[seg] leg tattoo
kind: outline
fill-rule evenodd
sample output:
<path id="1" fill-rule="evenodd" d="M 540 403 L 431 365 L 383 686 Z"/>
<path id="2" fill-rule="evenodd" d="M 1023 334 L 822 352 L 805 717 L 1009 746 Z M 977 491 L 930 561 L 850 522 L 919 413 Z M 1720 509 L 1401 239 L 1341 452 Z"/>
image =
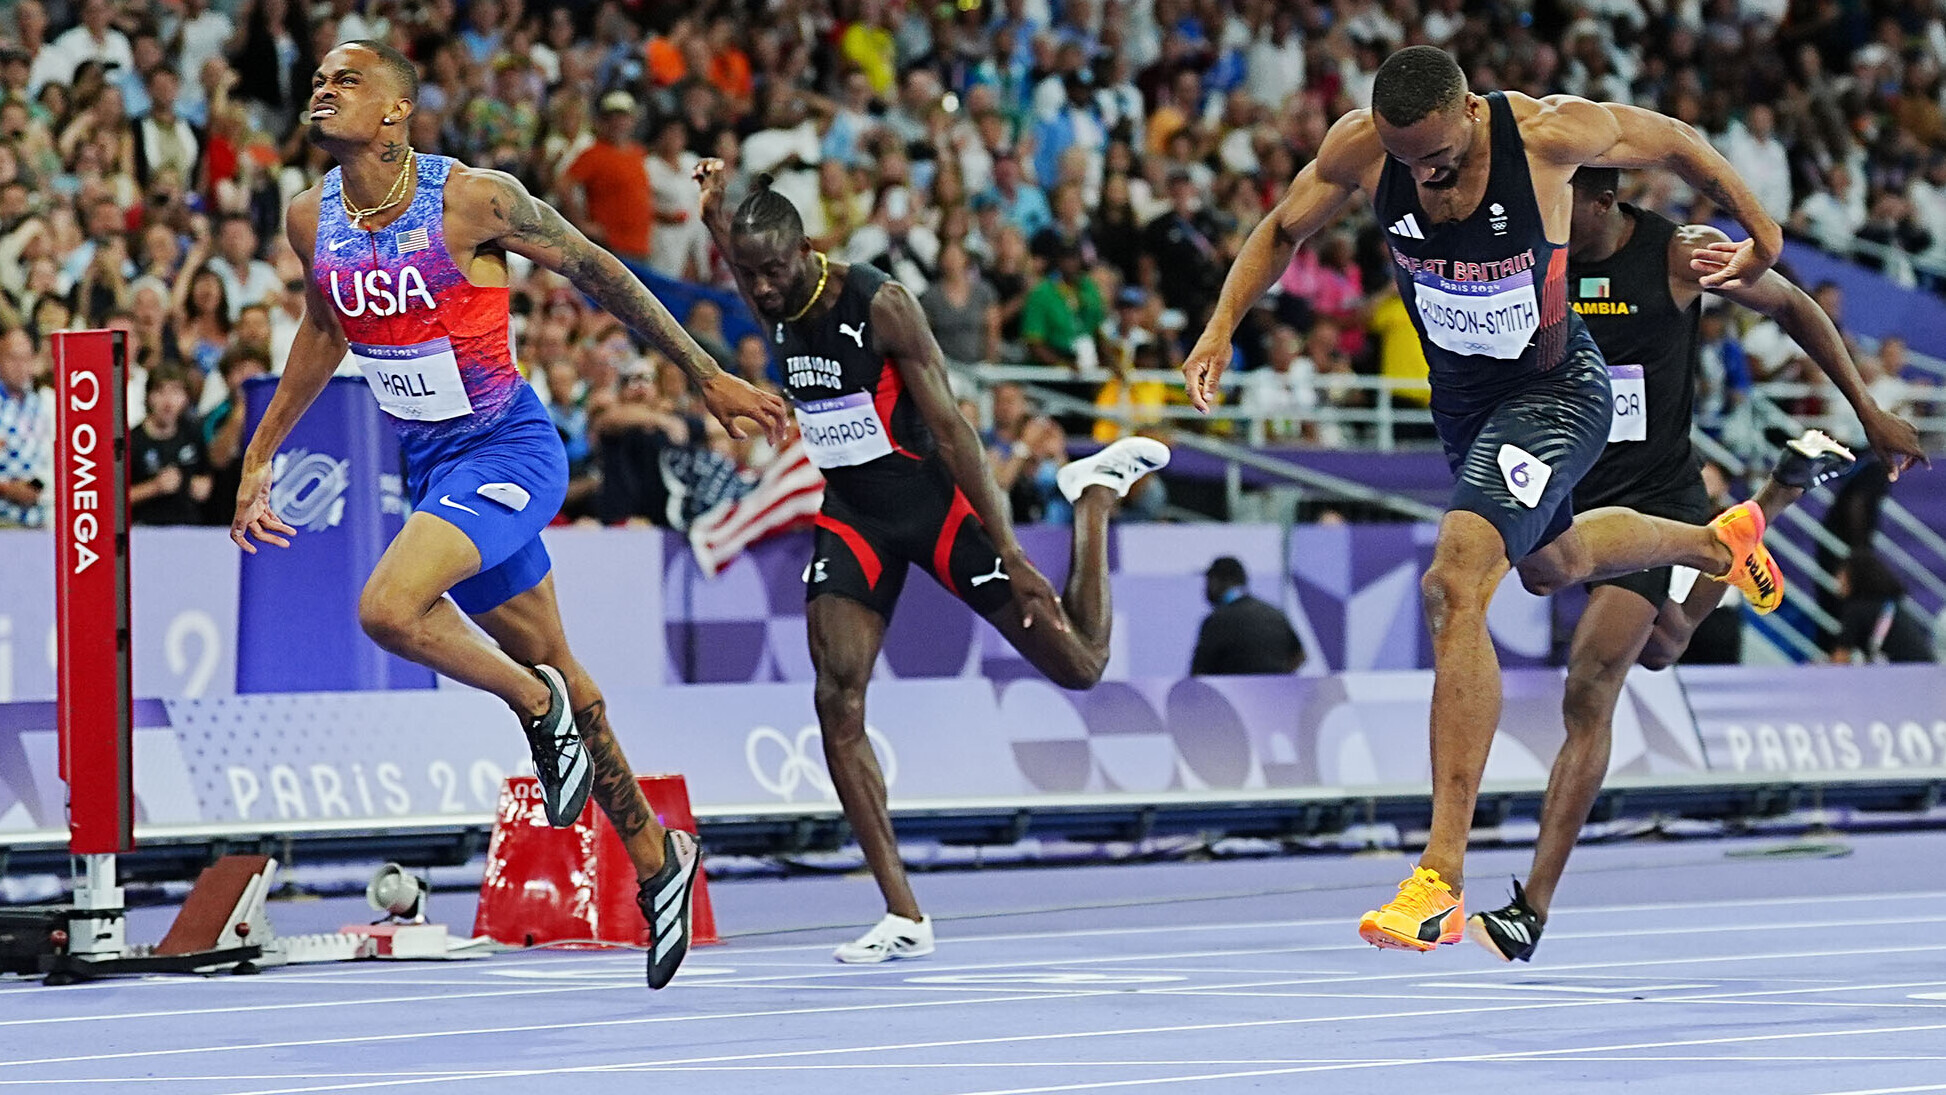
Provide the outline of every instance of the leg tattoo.
<path id="1" fill-rule="evenodd" d="M 592 794 L 626 845 L 656 822 L 608 724 L 604 700 L 598 700 L 576 713 L 575 720 L 592 765 Z"/>

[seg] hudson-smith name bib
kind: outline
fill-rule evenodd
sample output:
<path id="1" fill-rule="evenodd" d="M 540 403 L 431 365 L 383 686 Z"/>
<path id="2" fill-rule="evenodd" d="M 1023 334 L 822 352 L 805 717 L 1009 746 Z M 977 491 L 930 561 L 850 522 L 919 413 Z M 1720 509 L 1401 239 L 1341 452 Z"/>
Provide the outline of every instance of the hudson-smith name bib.
<path id="1" fill-rule="evenodd" d="M 1540 326 L 1540 309 L 1532 268 L 1494 281 L 1454 281 L 1422 268 L 1413 274 L 1415 301 L 1428 339 L 1439 347 L 1454 353 L 1508 360 L 1519 359 Z"/>

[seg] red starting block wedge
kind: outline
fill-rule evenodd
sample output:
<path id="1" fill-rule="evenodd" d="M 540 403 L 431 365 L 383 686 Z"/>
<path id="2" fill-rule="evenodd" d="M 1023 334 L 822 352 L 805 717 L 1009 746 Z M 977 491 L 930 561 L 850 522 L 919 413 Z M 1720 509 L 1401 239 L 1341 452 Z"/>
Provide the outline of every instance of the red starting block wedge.
<path id="1" fill-rule="evenodd" d="M 510 776 L 502 786 L 473 933 L 508 945 L 527 946 L 567 942 L 648 944 L 648 927 L 636 903 L 637 884 L 634 869 L 615 830 L 592 799 L 571 827 L 556 829 L 548 824 L 536 778 Z M 682 775 L 646 775 L 637 779 L 658 819 L 668 828 L 697 832 Z M 692 944 L 707 945 L 719 942 L 704 875 L 698 871 L 693 899 Z"/>

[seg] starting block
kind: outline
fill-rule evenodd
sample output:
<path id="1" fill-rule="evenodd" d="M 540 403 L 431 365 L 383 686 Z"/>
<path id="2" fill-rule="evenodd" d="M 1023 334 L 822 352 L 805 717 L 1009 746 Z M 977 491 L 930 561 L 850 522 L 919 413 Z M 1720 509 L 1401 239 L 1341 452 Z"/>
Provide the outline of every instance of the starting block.
<path id="1" fill-rule="evenodd" d="M 555 829 L 547 821 L 538 782 L 534 777 L 511 777 L 502 785 L 473 934 L 514 946 L 561 944 L 645 946 L 649 929 L 636 903 L 636 873 L 618 834 L 592 799 L 571 827 Z M 696 826 L 682 775 L 651 775 L 637 777 L 653 811 L 665 826 L 695 833 Z M 700 870 L 695 881 L 691 927 L 692 945 L 719 943 L 704 874 Z"/>

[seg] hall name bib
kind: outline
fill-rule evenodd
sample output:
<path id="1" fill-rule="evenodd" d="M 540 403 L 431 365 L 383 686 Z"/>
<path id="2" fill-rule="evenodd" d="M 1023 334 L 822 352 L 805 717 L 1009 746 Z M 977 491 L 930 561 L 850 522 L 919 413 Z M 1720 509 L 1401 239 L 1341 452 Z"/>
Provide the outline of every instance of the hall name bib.
<path id="1" fill-rule="evenodd" d="M 450 339 L 443 338 L 407 346 L 385 346 L 351 343 L 348 349 L 367 379 L 371 389 L 382 409 L 397 418 L 421 422 L 438 422 L 468 415 L 474 410 L 465 389 Z"/>
<path id="2" fill-rule="evenodd" d="M 1647 440 L 1646 383 L 1644 366 L 1637 364 L 1608 366 L 1613 396 L 1613 410 L 1608 442 L 1638 442 Z"/>
<path id="3" fill-rule="evenodd" d="M 1457 282 L 1423 270 L 1414 274 L 1415 300 L 1427 337 L 1439 348 L 1458 354 L 1509 360 L 1520 358 L 1540 325 L 1539 305 L 1532 269 L 1499 280 Z"/>
<path id="4" fill-rule="evenodd" d="M 819 468 L 834 468 L 860 465 L 893 453 L 892 443 L 869 392 L 858 392 L 836 398 L 798 403 L 794 410 L 812 463 Z"/>

